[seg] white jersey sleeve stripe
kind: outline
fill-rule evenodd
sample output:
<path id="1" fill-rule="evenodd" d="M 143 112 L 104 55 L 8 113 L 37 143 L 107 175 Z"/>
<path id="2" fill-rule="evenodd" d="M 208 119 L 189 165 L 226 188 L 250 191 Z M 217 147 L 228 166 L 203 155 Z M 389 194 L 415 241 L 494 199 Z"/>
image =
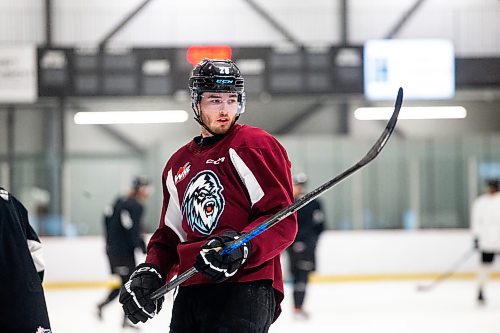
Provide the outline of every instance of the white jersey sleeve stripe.
<path id="1" fill-rule="evenodd" d="M 172 170 L 169 170 L 166 181 L 166 186 L 169 193 L 169 200 L 164 219 L 165 225 L 172 229 L 178 236 L 180 241 L 183 242 L 187 240 L 187 236 L 185 232 L 182 227 L 182 213 L 180 209 L 180 202 L 179 204 L 177 189 L 174 183 L 172 174 Z"/>
<path id="2" fill-rule="evenodd" d="M 236 169 L 240 178 L 245 185 L 247 190 L 250 197 L 252 206 L 260 200 L 264 196 L 264 192 L 261 187 L 254 175 L 238 154 L 236 152 L 233 148 L 230 148 L 229 151 L 230 158 L 232 163 Z"/>
<path id="3" fill-rule="evenodd" d="M 43 250 L 42 245 L 41 243 L 34 240 L 27 239 L 27 244 L 30 252 L 37 271 L 38 272 L 44 271 L 45 269 L 45 262 L 43 256 Z"/>

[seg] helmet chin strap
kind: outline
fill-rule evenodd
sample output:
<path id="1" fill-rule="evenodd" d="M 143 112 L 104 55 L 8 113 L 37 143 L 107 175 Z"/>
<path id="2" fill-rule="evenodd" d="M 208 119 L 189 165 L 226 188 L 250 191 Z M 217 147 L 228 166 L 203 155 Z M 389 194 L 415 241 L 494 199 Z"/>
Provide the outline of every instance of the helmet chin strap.
<path id="1" fill-rule="evenodd" d="M 194 119 L 205 129 L 210 133 L 215 136 L 216 135 L 218 134 L 215 133 L 211 130 L 209 128 L 201 119 L 201 118 L 195 115 Z"/>

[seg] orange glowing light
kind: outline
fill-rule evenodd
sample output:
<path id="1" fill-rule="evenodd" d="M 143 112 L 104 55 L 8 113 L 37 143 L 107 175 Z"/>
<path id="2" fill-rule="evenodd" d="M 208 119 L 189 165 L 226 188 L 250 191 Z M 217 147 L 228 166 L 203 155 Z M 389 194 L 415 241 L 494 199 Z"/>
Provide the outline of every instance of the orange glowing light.
<path id="1" fill-rule="evenodd" d="M 190 46 L 187 50 L 186 55 L 186 60 L 193 66 L 200 62 L 203 58 L 218 59 L 231 59 L 232 54 L 232 50 L 230 46 L 224 45 L 213 45 L 209 46 L 198 45 L 194 46 Z"/>

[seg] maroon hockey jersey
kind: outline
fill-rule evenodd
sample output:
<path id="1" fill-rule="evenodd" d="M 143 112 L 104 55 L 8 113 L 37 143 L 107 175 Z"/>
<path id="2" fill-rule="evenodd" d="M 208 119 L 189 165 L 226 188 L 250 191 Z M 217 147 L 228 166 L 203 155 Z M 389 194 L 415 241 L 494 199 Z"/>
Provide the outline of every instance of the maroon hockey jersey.
<path id="1" fill-rule="evenodd" d="M 146 262 L 158 265 L 165 277 L 184 272 L 192 267 L 199 252 L 208 237 L 214 236 L 229 230 L 247 232 L 274 214 L 293 202 L 290 162 L 285 150 L 277 140 L 263 130 L 246 125 L 236 124 L 222 139 L 211 145 L 201 146 L 192 141 L 181 148 L 167 162 L 162 175 L 163 203 L 159 227 L 153 235 L 148 245 L 148 252 Z M 283 284 L 280 260 L 280 253 L 293 242 L 297 231 L 296 214 L 293 214 L 251 240 L 252 251 L 245 265 L 227 282 L 244 282 L 267 279 L 272 280 L 278 305 L 283 298 Z M 197 274 L 182 285 L 214 283 L 201 274 Z"/>

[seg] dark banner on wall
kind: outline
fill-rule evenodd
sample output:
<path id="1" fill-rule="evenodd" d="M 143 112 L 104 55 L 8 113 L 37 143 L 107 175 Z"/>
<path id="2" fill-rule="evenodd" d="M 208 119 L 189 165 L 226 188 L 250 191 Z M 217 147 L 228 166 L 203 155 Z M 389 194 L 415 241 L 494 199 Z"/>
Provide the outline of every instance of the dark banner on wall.
<path id="1" fill-rule="evenodd" d="M 149 96 L 173 95 L 177 90 L 186 90 L 189 74 L 192 66 L 186 57 L 188 48 L 148 48 L 116 49 L 103 51 L 68 48 L 55 48 L 49 49 L 39 48 L 38 52 L 39 96 Z M 353 47 L 348 49 L 330 48 L 309 50 L 303 49 L 281 50 L 263 47 L 253 48 L 232 48 L 232 58 L 244 74 L 248 93 L 294 94 L 339 93 L 362 93 L 363 86 L 362 77 L 362 47 Z"/>
<path id="2" fill-rule="evenodd" d="M 187 48 L 137 48 L 115 49 L 38 48 L 38 93 L 40 97 L 49 96 L 157 96 L 172 95 L 180 90 L 185 91 L 190 71 L 192 67 L 187 56 Z M 231 49 L 232 58 L 240 68 L 246 78 L 246 89 L 248 94 L 268 93 L 275 94 L 363 94 L 363 46 L 333 47 L 277 49 L 269 47 L 243 47 Z M 471 87 L 500 86 L 500 77 L 491 75 L 498 72 L 491 69 L 500 68 L 500 58 L 475 59 L 456 59 L 456 88 Z M 483 82 L 480 78 L 485 78 L 488 82 Z"/>

